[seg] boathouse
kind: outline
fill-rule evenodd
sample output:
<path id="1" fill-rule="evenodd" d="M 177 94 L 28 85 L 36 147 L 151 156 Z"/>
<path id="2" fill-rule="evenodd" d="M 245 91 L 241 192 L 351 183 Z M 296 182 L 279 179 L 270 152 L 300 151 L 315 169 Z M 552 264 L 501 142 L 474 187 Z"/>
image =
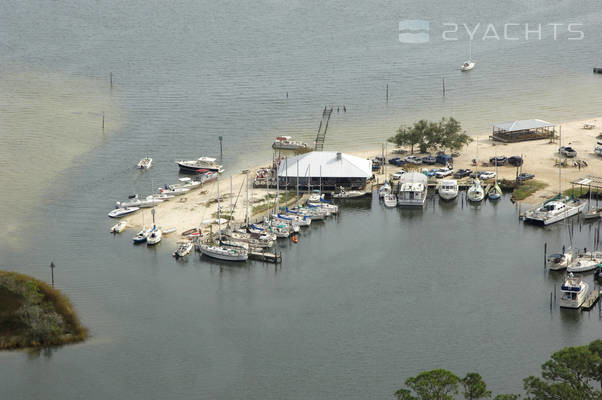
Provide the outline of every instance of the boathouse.
<path id="1" fill-rule="evenodd" d="M 368 179 L 372 177 L 372 161 L 359 157 L 339 152 L 327 151 L 315 151 L 296 156 L 281 159 L 278 171 L 280 188 L 292 190 L 299 186 L 300 190 L 317 189 L 321 186 L 323 191 L 332 191 L 342 187 L 346 189 L 360 189 L 365 187 Z"/>
<path id="2" fill-rule="evenodd" d="M 490 138 L 493 140 L 507 143 L 511 143 L 530 140 L 536 140 L 553 138 L 555 134 L 555 125 L 546 121 L 538 119 L 532 119 L 528 120 L 520 120 L 495 124 L 493 127 L 493 133 Z"/>

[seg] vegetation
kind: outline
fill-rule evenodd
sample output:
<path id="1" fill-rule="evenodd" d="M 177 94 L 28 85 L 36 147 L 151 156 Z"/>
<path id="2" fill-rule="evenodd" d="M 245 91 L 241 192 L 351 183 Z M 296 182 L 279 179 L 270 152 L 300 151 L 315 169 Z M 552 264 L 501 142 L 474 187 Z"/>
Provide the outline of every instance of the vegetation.
<path id="1" fill-rule="evenodd" d="M 433 122 L 425 120 L 420 120 L 416 122 L 410 127 L 402 126 L 397 130 L 396 135 L 389 138 L 388 141 L 399 146 L 409 146 L 412 154 L 414 151 L 414 147 L 418 145 L 420 152 L 424 153 L 430 150 L 437 151 L 458 150 L 473 140 L 463 131 L 459 122 L 453 118 L 443 118 L 438 122 Z"/>
<path id="2" fill-rule="evenodd" d="M 10 349 L 30 347 L 45 347 L 83 341 L 87 336 L 87 329 L 81 325 L 67 298 L 59 291 L 40 281 L 28 276 L 13 272 L 0 271 L 0 349 Z"/>
<path id="3" fill-rule="evenodd" d="M 585 346 L 567 347 L 553 354 L 550 360 L 542 364 L 542 378 L 530 376 L 523 380 L 523 384 L 526 395 L 525 400 L 602 400 L 602 340 L 599 339 Z M 402 388 L 394 393 L 394 397 L 399 400 L 454 400 L 460 398 L 470 400 L 489 399 L 492 395 L 479 373 L 470 372 L 463 378 L 459 378 L 451 372 L 443 369 L 436 369 L 431 371 L 422 372 L 415 377 L 408 378 L 405 382 L 406 388 Z M 518 400 L 522 396 L 515 394 L 498 394 L 493 400 Z M 462 388 L 462 397 L 457 396 Z"/>
<path id="4" fill-rule="evenodd" d="M 532 179 L 527 181 L 522 182 L 515 184 L 514 189 L 512 195 L 512 199 L 516 201 L 523 200 L 530 196 L 534 193 L 548 186 L 548 184 L 544 182 Z"/>
<path id="5" fill-rule="evenodd" d="M 253 207 L 253 215 L 260 214 L 267 211 L 275 206 L 275 202 L 276 194 L 268 194 L 266 197 L 266 202 Z M 279 202 L 281 206 L 290 204 L 292 200 L 296 199 L 296 192 L 292 191 L 287 191 L 289 192 L 284 192 L 279 194 Z"/>
<path id="6" fill-rule="evenodd" d="M 563 192 L 564 195 L 568 196 L 572 196 L 577 198 L 582 197 L 589 197 L 589 188 L 585 187 L 578 187 L 574 188 L 568 189 Z M 596 199 L 597 198 L 602 198 L 602 190 L 592 188 L 592 198 Z"/>

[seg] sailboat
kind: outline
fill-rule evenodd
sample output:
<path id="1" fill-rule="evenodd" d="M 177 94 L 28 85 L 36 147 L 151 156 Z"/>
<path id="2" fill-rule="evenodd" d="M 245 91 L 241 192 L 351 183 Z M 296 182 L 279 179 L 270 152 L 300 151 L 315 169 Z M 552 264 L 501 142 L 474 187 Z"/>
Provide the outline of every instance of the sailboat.
<path id="1" fill-rule="evenodd" d="M 495 182 L 493 186 L 488 190 L 488 196 L 489 200 L 496 200 L 500 199 L 502 195 L 502 191 L 498 184 L 497 178 L 498 174 L 498 164 L 496 161 L 496 173 Z"/>
<path id="2" fill-rule="evenodd" d="M 476 161 L 475 178 L 473 179 L 473 183 L 467 192 L 467 197 L 469 201 L 478 202 L 482 201 L 485 196 L 484 190 L 481 185 L 480 181 L 478 178 L 479 174 L 478 173 L 478 136 L 477 138 L 476 146 L 477 148 L 477 158 L 474 160 Z"/>
<path id="3" fill-rule="evenodd" d="M 468 60 L 464 62 L 464 63 L 460 68 L 460 70 L 464 72 L 472 70 L 475 66 L 475 63 L 472 61 L 471 56 L 471 46 L 472 40 L 469 40 L 469 56 Z"/>

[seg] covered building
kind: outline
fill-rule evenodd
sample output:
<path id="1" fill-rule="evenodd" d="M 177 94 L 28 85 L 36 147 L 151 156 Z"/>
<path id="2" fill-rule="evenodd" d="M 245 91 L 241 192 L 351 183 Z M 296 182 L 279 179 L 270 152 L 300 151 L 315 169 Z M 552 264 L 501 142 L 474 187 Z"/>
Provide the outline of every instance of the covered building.
<path id="1" fill-rule="evenodd" d="M 367 181 L 372 175 L 372 161 L 362 158 L 338 152 L 326 151 L 316 151 L 280 160 L 278 171 L 279 180 L 281 189 L 293 189 L 299 185 L 300 189 L 305 190 L 309 188 L 317 189 L 321 184 L 323 191 L 334 190 L 342 186 L 346 189 L 359 189 L 365 187 Z"/>
<path id="2" fill-rule="evenodd" d="M 493 127 L 493 133 L 490 139 L 506 143 L 553 138 L 555 134 L 555 125 L 549 122 L 538 119 L 531 119 L 529 120 L 520 120 L 495 124 Z"/>

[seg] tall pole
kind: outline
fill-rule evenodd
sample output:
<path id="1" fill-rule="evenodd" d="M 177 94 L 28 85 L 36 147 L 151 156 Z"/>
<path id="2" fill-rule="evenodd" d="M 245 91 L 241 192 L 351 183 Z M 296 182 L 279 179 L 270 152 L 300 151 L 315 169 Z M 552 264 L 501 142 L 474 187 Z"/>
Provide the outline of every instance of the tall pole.
<path id="1" fill-rule="evenodd" d="M 230 214 L 228 222 L 228 227 L 231 227 L 231 223 L 233 212 L 232 197 L 233 197 L 232 178 L 232 176 L 230 176 Z"/>
<path id="2" fill-rule="evenodd" d="M 296 175 L 297 175 L 296 187 L 297 195 L 296 193 L 297 199 L 297 209 L 299 206 L 299 162 L 297 158 L 297 171 Z"/>
<path id="3" fill-rule="evenodd" d="M 223 162 L 223 153 L 222 148 L 223 136 L 219 136 L 218 139 L 219 139 L 220 149 L 220 163 Z"/>
<path id="4" fill-rule="evenodd" d="M 249 224 L 249 177 L 249 171 L 247 168 L 246 175 L 246 204 L 245 219 L 245 223 L 248 228 Z"/>
<path id="5" fill-rule="evenodd" d="M 278 214 L 280 210 L 279 203 L 279 178 L 278 165 L 276 165 L 276 179 L 277 183 L 276 202 L 276 214 Z"/>
<path id="6" fill-rule="evenodd" d="M 51 279 L 52 285 L 54 288 L 54 271 L 55 265 L 53 261 L 52 261 L 50 265 L 51 273 Z"/>
<path id="7" fill-rule="evenodd" d="M 219 233 L 218 240 L 221 245 L 221 219 L 220 200 L 219 180 L 219 175 L 216 181 L 217 185 L 217 193 L 218 207 L 217 211 L 218 217 L 218 231 Z"/>

